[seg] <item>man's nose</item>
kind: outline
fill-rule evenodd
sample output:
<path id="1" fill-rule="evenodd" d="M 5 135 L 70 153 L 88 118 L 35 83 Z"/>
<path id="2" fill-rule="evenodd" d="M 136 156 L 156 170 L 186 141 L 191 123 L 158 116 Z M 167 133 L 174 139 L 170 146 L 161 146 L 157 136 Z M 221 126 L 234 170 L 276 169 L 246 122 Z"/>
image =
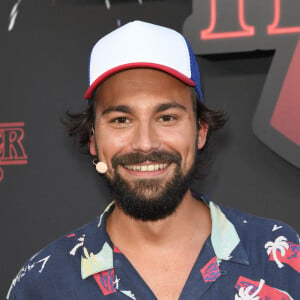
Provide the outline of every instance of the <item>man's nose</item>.
<path id="1" fill-rule="evenodd" d="M 133 134 L 132 147 L 133 150 L 135 151 L 146 152 L 144 153 L 150 152 L 154 150 L 158 150 L 160 147 L 160 142 L 158 137 L 157 130 L 153 124 L 152 125 L 150 120 L 149 122 L 140 122 L 136 127 Z"/>

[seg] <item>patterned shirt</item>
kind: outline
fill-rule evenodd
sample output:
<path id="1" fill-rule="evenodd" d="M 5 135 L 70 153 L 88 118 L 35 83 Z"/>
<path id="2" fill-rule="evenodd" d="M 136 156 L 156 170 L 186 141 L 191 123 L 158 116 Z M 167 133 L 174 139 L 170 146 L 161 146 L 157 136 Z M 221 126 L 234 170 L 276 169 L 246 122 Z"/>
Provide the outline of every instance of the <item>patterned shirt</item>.
<path id="1" fill-rule="evenodd" d="M 202 248 L 180 295 L 179 299 L 240 300 L 283 300 L 300 299 L 300 252 L 299 237 L 292 228 L 282 222 L 261 218 L 234 210 L 218 206 L 201 195 L 193 195 L 209 206 L 212 219 L 212 231 Z M 14 279 L 8 292 L 7 299 L 12 300 L 32 300 L 101 299 L 124 300 L 133 299 L 152 300 L 157 298 L 128 260 L 111 241 L 106 231 L 106 218 L 115 206 L 111 203 L 105 210 L 102 215 L 92 222 L 64 236 L 46 247 L 28 260 Z M 168 280 L 167 273 L 164 280 Z"/>

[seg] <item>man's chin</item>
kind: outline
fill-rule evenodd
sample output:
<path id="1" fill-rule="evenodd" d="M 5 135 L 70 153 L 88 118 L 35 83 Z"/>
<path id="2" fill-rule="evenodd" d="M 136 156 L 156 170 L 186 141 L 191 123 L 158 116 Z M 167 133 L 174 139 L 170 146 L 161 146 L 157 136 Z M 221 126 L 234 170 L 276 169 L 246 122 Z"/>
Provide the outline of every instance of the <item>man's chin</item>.
<path id="1" fill-rule="evenodd" d="M 148 221 L 155 221 L 163 219 L 174 213 L 182 201 L 190 185 L 195 169 L 194 163 L 185 175 L 181 169 L 181 157 L 179 153 L 171 153 L 159 151 L 155 151 L 146 155 L 137 152 L 115 157 L 112 160 L 113 173 L 112 179 L 110 176 L 106 176 L 108 183 L 117 206 L 126 214 L 137 220 Z M 141 172 L 141 170 L 135 171 L 125 170 L 124 165 L 140 164 L 147 161 L 159 161 L 167 163 L 161 170 Z"/>
<path id="2" fill-rule="evenodd" d="M 131 191 L 131 195 L 135 195 L 134 196 L 135 199 L 140 199 L 140 203 L 142 201 L 152 202 L 159 201 L 163 196 L 163 192 L 157 191 L 147 190 L 145 190 L 141 192 L 133 191 Z"/>
<path id="3" fill-rule="evenodd" d="M 158 195 L 164 191 L 166 187 L 166 183 L 162 180 L 154 179 L 142 179 L 140 180 L 135 180 L 134 182 L 130 182 L 124 181 L 127 185 L 130 190 L 134 193 L 141 196 L 141 198 L 144 194 L 146 198 L 152 195 Z"/>
<path id="4" fill-rule="evenodd" d="M 163 219 L 174 213 L 181 202 L 185 193 L 188 189 L 189 184 L 189 180 L 180 174 L 178 169 L 173 178 L 164 183 L 161 180 L 153 179 L 131 181 L 125 180 L 117 173 L 113 181 L 108 180 L 114 198 L 117 206 L 122 209 L 124 213 L 137 220 L 148 221 L 155 221 Z"/>

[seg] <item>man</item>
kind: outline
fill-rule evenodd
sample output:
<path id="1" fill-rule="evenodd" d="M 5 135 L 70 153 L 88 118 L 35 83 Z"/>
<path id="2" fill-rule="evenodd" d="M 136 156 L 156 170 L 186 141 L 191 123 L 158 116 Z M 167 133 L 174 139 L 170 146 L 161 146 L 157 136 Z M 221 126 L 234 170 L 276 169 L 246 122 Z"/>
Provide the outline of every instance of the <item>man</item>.
<path id="1" fill-rule="evenodd" d="M 99 159 L 94 162 L 97 171 L 103 175 L 109 185 L 114 200 L 97 220 L 70 233 L 46 247 L 27 262 L 12 283 L 7 299 L 227 299 L 299 299 L 300 246 L 296 233 L 284 223 L 259 218 L 230 209 L 220 208 L 208 199 L 190 190 L 191 181 L 198 170 L 202 152 L 212 131 L 223 126 L 224 120 L 222 113 L 210 110 L 204 106 L 199 73 L 195 57 L 190 47 L 182 35 L 170 29 L 135 20 L 103 37 L 93 48 L 90 61 L 90 85 L 85 95 L 89 102 L 88 108 L 82 113 L 69 115 L 69 133 L 78 137 L 82 145 L 88 145 L 90 153 Z"/>

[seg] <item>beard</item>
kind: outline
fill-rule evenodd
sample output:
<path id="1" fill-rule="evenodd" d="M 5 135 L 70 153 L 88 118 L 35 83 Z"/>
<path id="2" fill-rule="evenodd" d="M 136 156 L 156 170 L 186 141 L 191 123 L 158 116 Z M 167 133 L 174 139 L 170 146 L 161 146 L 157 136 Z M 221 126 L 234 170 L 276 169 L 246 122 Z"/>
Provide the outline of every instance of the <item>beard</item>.
<path id="1" fill-rule="evenodd" d="M 181 163 L 182 159 L 180 154 L 176 152 L 154 151 L 146 155 L 138 152 L 117 156 L 112 159 L 112 164 L 114 175 L 112 178 L 105 176 L 117 206 L 122 209 L 124 213 L 135 219 L 145 221 L 155 221 L 163 219 L 174 213 L 182 201 L 185 194 L 189 188 L 195 173 L 196 167 L 194 162 L 185 175 L 183 173 L 181 169 Z M 163 183 L 161 179 L 142 179 L 129 182 L 122 178 L 118 171 L 118 166 L 129 164 L 138 164 L 146 161 L 167 163 L 169 164 L 174 163 L 176 166 L 172 178 Z"/>

